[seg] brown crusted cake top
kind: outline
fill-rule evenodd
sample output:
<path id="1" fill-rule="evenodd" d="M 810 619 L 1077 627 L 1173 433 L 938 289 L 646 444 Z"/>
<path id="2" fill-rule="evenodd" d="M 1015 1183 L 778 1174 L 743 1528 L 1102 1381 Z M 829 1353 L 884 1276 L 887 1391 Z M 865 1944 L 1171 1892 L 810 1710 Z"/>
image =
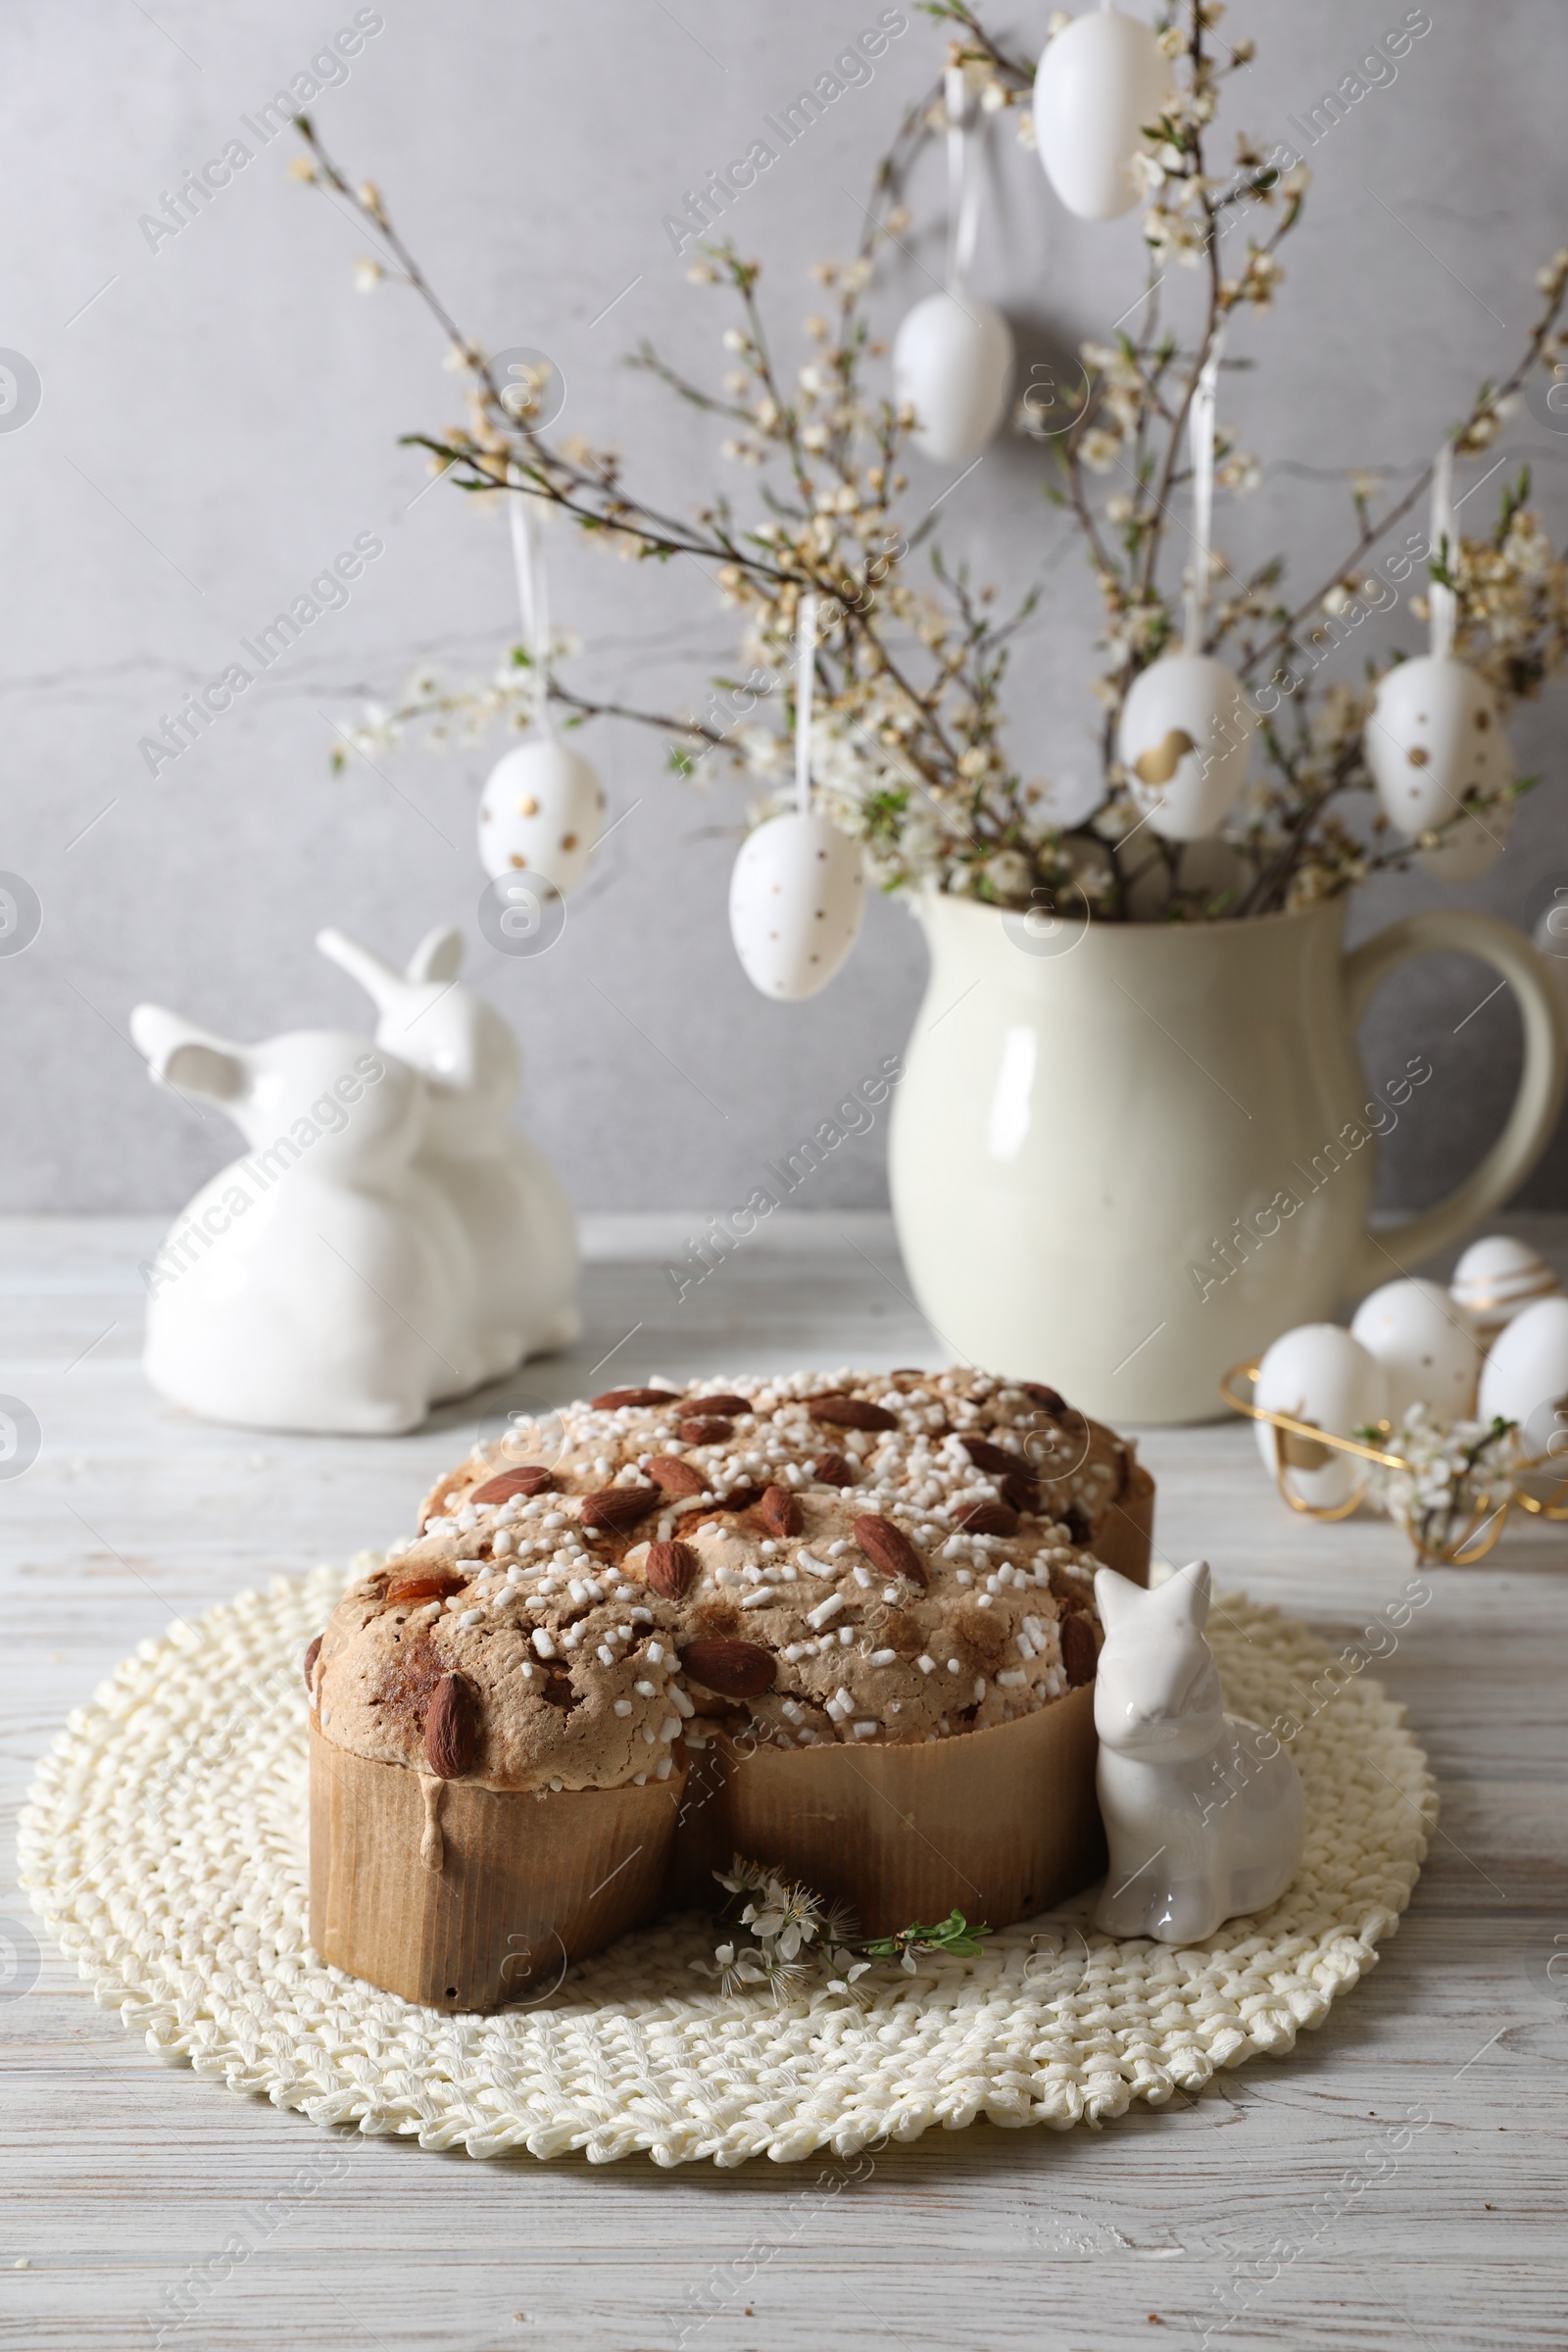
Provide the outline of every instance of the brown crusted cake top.
<path id="1" fill-rule="evenodd" d="M 353 1751 L 447 1777 L 464 1773 L 504 1788 L 603 1787 L 669 1775 L 676 1740 L 699 1746 L 716 1723 L 785 1744 L 944 1738 L 1044 1705 L 1094 1673 L 1093 1542 L 1127 1478 L 1129 1448 L 1048 1391 L 965 1371 L 881 1375 L 845 1371 L 684 1388 L 659 1383 L 608 1392 L 542 1424 L 519 1424 L 439 1481 L 421 1511 L 421 1530 L 347 1594 L 329 1624 L 310 1679 L 322 1732 Z"/>

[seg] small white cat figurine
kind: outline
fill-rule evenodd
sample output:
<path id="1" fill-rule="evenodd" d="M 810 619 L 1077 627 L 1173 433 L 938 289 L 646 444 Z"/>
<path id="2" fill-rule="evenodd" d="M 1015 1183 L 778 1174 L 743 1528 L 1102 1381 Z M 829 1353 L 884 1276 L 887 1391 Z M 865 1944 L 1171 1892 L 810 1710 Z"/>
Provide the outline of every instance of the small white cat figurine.
<path id="1" fill-rule="evenodd" d="M 1295 1763 L 1275 1739 L 1245 1719 L 1224 1713 L 1219 1675 L 1203 1631 L 1210 1603 L 1210 1567 L 1199 1561 L 1148 1592 L 1106 1568 L 1096 1575 L 1096 1598 L 1106 1638 L 1098 1664 L 1094 1717 L 1100 1741 L 1097 1788 L 1109 1846 L 1109 1869 L 1095 1920 L 1103 1933 L 1178 1944 L 1200 1942 L 1230 1917 L 1260 1912 L 1287 1890 L 1300 1865 L 1305 1832 L 1303 1789 Z"/>

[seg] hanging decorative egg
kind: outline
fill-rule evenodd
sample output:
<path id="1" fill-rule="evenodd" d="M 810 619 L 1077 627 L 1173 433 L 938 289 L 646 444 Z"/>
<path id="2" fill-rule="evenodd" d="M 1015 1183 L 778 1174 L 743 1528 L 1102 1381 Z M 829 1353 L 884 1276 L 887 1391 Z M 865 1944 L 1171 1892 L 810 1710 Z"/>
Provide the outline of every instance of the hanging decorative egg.
<path id="1" fill-rule="evenodd" d="M 926 457 L 942 463 L 962 465 L 973 461 L 991 440 L 1005 414 L 1014 368 L 1014 340 L 1005 318 L 992 306 L 966 291 L 935 293 L 915 306 L 903 320 L 894 343 L 893 364 L 896 399 L 915 412 L 914 444 Z"/>
<path id="2" fill-rule="evenodd" d="M 492 880 L 518 869 L 540 877 L 564 899 L 581 881 L 603 830 L 607 802 L 598 774 L 587 760 L 558 742 L 540 739 L 527 742 L 507 753 L 490 772 L 481 800 L 478 822 L 479 855 Z"/>
<path id="3" fill-rule="evenodd" d="M 1275 1342 L 1262 1359 L 1253 1391 L 1253 1402 L 1266 1410 L 1282 1412 L 1336 1435 L 1348 1437 L 1386 1417 L 1386 1383 L 1382 1366 L 1353 1336 L 1335 1324 L 1312 1324 L 1294 1329 Z M 1347 1502 L 1366 1475 L 1365 1464 L 1262 1422 L 1255 1424 L 1260 1454 L 1273 1477 L 1277 1452 L 1287 1468 L 1293 1492 L 1314 1507 L 1332 1509 Z"/>
<path id="4" fill-rule="evenodd" d="M 859 847 L 826 817 L 798 810 L 769 819 L 751 833 L 739 853 L 732 876 L 729 905 L 732 938 L 745 973 L 761 994 L 782 1001 L 798 1001 L 814 995 L 838 973 L 854 945 L 864 913 L 864 879 Z"/>
<path id="5" fill-rule="evenodd" d="M 1512 756 L 1493 690 L 1478 673 L 1454 657 L 1427 654 L 1399 663 L 1381 679 L 1365 736 L 1366 756 L 1385 814 L 1402 832 L 1412 837 L 1437 828 L 1456 816 L 1467 792 L 1499 790 L 1513 779 Z M 1420 853 L 1422 866 L 1450 880 L 1468 879 L 1485 870 L 1498 853 L 1510 816 L 1501 810 L 1487 810 L 1481 822 L 1471 817 L 1440 849 Z"/>
<path id="6" fill-rule="evenodd" d="M 1483 1368 L 1478 1416 L 1486 1423 L 1497 1415 L 1519 1424 L 1526 1449 L 1535 1457 L 1550 1454 L 1555 1462 L 1568 1469 L 1568 1297 L 1543 1298 L 1520 1311 L 1496 1339 Z"/>
<path id="7" fill-rule="evenodd" d="M 1162 113 L 1170 74 L 1152 25 L 1112 7 L 1078 16 L 1050 41 L 1041 58 L 1034 86 L 1033 113 L 1036 145 L 1053 187 L 1067 209 L 1082 218 L 1103 221 L 1120 217 L 1133 207 L 1142 192 L 1132 162 L 1144 144 L 1143 133 Z"/>
<path id="8" fill-rule="evenodd" d="M 1489 1345 L 1523 1309 L 1542 1298 L 1562 1296 L 1562 1286 L 1555 1272 L 1532 1247 L 1513 1236 L 1495 1235 L 1475 1242 L 1462 1254 L 1450 1285 L 1450 1296 L 1466 1311 L 1484 1347 Z"/>
<path id="9" fill-rule="evenodd" d="M 1411 1404 L 1425 1403 L 1435 1419 L 1445 1424 L 1472 1416 L 1481 1365 L 1481 1349 L 1467 1314 L 1441 1284 L 1420 1278 L 1398 1280 L 1382 1286 L 1362 1301 L 1350 1325 L 1350 1335 L 1381 1364 L 1385 1382 L 1385 1410 L 1396 1429 Z"/>
<path id="10" fill-rule="evenodd" d="M 1118 751 L 1135 800 L 1153 830 L 1171 840 L 1198 841 L 1215 833 L 1242 791 L 1256 715 L 1235 674 L 1216 658 L 1184 652 L 1165 656 L 1139 674 L 1127 696 L 1120 717 Z"/>

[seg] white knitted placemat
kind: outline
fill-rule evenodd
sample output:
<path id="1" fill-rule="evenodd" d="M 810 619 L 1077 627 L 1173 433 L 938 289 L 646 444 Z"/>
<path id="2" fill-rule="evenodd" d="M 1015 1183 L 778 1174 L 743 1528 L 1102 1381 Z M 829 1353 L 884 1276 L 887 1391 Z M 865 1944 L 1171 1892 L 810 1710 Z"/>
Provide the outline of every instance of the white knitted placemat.
<path id="1" fill-rule="evenodd" d="M 521 2147 L 542 2158 L 579 2149 L 600 2163 L 644 2150 L 660 2164 L 803 2159 L 823 2145 L 847 2156 L 884 2134 L 910 2140 L 932 2126 L 1099 2123 L 1143 2097 L 1155 2107 L 1256 2052 L 1286 2053 L 1370 1967 L 1408 1900 L 1437 1812 L 1425 1756 L 1379 1686 L 1360 1673 L 1325 1675 L 1331 1653 L 1302 1628 L 1233 1593 L 1216 1600 L 1208 1630 L 1232 1709 L 1266 1723 L 1287 1710 L 1302 1724 L 1294 1748 L 1306 1788 L 1309 1837 L 1298 1883 L 1270 1911 L 1186 1950 L 1086 1935 L 1067 1913 L 996 1934 L 978 1959 L 924 1961 L 916 1978 L 883 1965 L 862 1981 L 863 2007 L 822 1987 L 778 2006 L 764 1987 L 724 1995 L 691 1964 L 711 1959 L 713 1930 L 695 1915 L 669 1919 L 577 1967 L 535 2006 L 458 2018 L 412 2006 L 316 1961 L 307 1943 L 307 1718 L 299 1659 L 342 1591 L 343 1571 L 325 1568 L 240 1598 L 137 1648 L 70 1723 L 40 1766 L 21 1831 L 23 1878 L 51 1934 L 149 2047 L 314 2119 L 487 2156 Z"/>

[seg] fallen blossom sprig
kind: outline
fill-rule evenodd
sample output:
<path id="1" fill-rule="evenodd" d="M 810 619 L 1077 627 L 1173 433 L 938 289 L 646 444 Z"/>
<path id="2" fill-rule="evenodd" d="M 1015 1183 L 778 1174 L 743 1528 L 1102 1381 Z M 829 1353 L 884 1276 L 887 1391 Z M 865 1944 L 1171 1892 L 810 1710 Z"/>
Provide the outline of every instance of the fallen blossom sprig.
<path id="1" fill-rule="evenodd" d="M 906 1974 L 917 1974 L 919 1960 L 927 1955 L 977 1956 L 990 1930 L 983 1924 L 972 1929 L 957 1909 L 936 1925 L 911 1924 L 891 1936 L 859 1937 L 852 1912 L 773 1868 L 735 1854 L 729 1870 L 712 1873 L 731 1897 L 719 1916 L 735 1915 L 735 1933 L 715 1947 L 713 1963 L 692 1963 L 701 1974 L 717 1974 L 723 1992 L 765 1984 L 779 2001 L 804 1987 L 813 1963 L 820 1965 L 836 1986 L 851 1991 L 877 1961 L 896 1961 Z"/>

